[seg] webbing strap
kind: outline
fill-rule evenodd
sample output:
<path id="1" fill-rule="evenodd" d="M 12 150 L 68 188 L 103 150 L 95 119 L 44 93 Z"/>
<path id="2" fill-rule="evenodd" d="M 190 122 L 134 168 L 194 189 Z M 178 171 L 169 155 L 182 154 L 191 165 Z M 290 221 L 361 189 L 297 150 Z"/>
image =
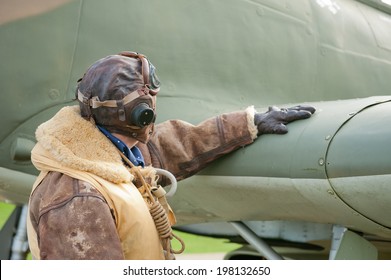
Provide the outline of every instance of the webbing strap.
<path id="1" fill-rule="evenodd" d="M 90 99 L 86 98 L 78 89 L 78 100 L 84 104 L 88 105 L 93 109 L 101 107 L 114 107 L 112 108 L 118 107 L 118 102 L 122 100 L 109 100 L 101 101 L 100 102 L 99 97 L 95 96 Z M 143 89 L 139 89 L 127 95 L 122 99 L 123 105 L 125 105 L 129 103 L 138 98 L 138 97 L 146 94 L 144 90 Z"/>

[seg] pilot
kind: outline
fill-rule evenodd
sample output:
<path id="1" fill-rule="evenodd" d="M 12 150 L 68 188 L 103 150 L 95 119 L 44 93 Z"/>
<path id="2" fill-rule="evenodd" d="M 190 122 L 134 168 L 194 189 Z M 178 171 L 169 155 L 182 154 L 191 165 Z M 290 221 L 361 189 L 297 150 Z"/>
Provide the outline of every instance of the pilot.
<path id="1" fill-rule="evenodd" d="M 155 68 L 144 55 L 132 52 L 123 52 L 102 58 L 89 67 L 84 75 L 78 82 L 76 95 L 79 105 L 64 107 L 52 118 L 39 126 L 36 132 L 37 143 L 32 152 L 32 162 L 40 173 L 33 187 L 29 202 L 28 235 L 31 252 L 34 259 L 174 259 L 174 254 L 183 251 L 184 245 L 181 239 L 173 233 L 171 227 L 175 222 L 175 216 L 165 198 L 163 186 L 171 182 L 164 176 L 158 176 L 157 170 L 167 170 L 179 181 L 196 173 L 214 160 L 237 149 L 252 143 L 258 136 L 268 133 L 283 134 L 287 132 L 286 124 L 292 121 L 309 118 L 316 110 L 311 106 L 301 106 L 285 109 L 270 107 L 267 112 L 257 113 L 252 106 L 245 110 L 223 114 L 206 120 L 197 125 L 178 120 L 170 120 L 156 125 L 156 99 L 160 86 Z M 174 238 L 178 239 L 183 248 L 172 249 L 170 241 Z"/>

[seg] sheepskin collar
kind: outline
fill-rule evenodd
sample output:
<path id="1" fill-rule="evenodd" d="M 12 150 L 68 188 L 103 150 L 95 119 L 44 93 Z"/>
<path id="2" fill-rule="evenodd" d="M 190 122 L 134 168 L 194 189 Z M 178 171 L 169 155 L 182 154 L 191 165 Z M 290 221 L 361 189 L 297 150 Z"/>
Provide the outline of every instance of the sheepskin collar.
<path id="1" fill-rule="evenodd" d="M 132 177 L 125 165 L 124 165 L 116 147 L 99 130 L 94 123 L 83 119 L 80 115 L 79 106 L 70 106 L 62 108 L 52 119 L 40 125 L 36 131 L 36 138 L 39 144 L 44 150 L 45 156 L 59 163 L 63 166 L 74 170 L 92 173 L 104 179 L 114 183 L 125 183 L 130 181 Z M 34 158 L 32 158 L 34 164 Z"/>

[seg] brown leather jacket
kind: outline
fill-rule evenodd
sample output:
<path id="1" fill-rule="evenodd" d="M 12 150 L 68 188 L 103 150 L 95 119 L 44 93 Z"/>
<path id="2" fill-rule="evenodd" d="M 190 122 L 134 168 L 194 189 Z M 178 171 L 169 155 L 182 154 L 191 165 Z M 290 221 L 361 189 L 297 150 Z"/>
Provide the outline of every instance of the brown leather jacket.
<path id="1" fill-rule="evenodd" d="M 32 194 L 30 200 L 30 219 L 38 240 L 41 259 L 124 259 L 123 249 L 117 231 L 115 218 L 104 198 L 92 185 L 58 172 L 49 172 Z M 154 133 L 148 143 L 139 145 L 147 165 L 168 170 L 179 180 L 186 178 L 198 172 L 209 163 L 221 156 L 253 142 L 256 137 L 256 129 L 253 123 L 253 111 L 250 106 L 249 110 L 225 114 L 208 119 L 196 126 L 182 121 L 172 120 L 156 125 Z M 94 141 L 90 139 L 89 145 L 95 145 Z M 129 213 L 129 220 L 133 215 Z"/>

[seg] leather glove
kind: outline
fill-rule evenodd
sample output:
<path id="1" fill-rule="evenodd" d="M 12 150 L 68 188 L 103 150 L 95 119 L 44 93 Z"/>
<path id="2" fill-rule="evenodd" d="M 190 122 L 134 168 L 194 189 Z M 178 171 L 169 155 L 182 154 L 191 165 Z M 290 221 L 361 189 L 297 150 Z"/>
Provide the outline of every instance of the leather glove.
<path id="1" fill-rule="evenodd" d="M 268 111 L 264 113 L 256 113 L 254 117 L 254 122 L 257 127 L 258 131 L 258 136 L 264 134 L 284 134 L 288 132 L 287 124 L 293 121 L 310 118 L 309 117 L 317 110 L 313 107 L 309 106 L 303 106 L 300 105 L 292 107 L 286 109 L 273 106 L 269 107 Z"/>

